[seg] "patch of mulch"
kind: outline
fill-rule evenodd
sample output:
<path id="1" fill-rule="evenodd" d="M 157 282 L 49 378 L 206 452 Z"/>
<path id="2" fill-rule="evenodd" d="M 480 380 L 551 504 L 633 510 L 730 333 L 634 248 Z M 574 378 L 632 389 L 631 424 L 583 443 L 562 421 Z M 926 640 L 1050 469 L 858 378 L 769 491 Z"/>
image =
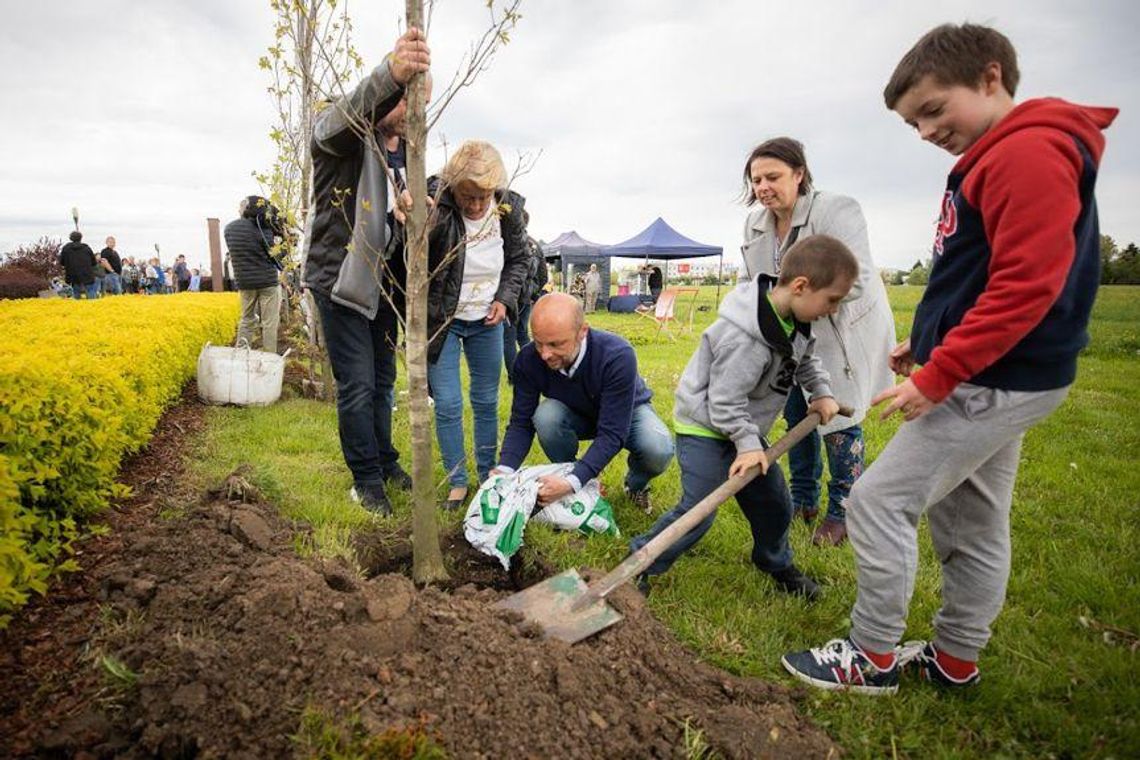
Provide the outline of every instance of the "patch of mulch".
<path id="1" fill-rule="evenodd" d="M 684 757 L 686 723 L 726 757 L 831 757 L 840 751 L 827 736 L 796 713 L 792 691 L 753 679 L 737 678 L 700 662 L 651 616 L 637 591 L 626 587 L 610 596 L 626 620 L 577 646 L 544 639 L 536 627 L 490 605 L 545 572 L 539 567 L 508 576 L 470 550 L 458 534 L 443 539 L 454 584 L 418 590 L 401 571 L 410 558 L 406 535 L 380 529 L 357 540 L 361 572 L 341 560 L 300 559 L 294 549 L 303 526 L 285 521 L 237 472 L 209 495 L 179 493 L 179 441 L 201 428 L 201 407 L 189 398 L 164 419 L 151 446 L 124 467 L 139 494 L 109 515 L 112 534 L 88 542 L 80 559 L 86 568 L 26 609 L 0 639 L 0 667 L 5 677 L 0 703 L 0 756 L 281 758 L 298 752 L 293 737 L 307 708 L 344 719 L 355 713 L 370 733 L 421 726 L 455 757 Z"/>

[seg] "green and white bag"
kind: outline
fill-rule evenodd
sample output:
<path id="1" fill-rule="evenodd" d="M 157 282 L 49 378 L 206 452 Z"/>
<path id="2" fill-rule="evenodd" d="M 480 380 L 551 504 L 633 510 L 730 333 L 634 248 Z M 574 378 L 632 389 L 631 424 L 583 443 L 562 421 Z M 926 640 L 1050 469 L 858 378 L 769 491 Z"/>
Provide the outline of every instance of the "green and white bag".
<path id="1" fill-rule="evenodd" d="M 510 559 L 522 545 L 525 526 L 535 506 L 539 486 L 538 478 L 548 475 L 567 476 L 573 469 L 572 463 L 524 467 L 506 475 L 493 475 L 484 482 L 469 503 L 464 522 L 465 538 L 478 550 L 498 559 L 505 569 L 509 569 Z M 578 530 L 587 535 L 602 533 L 620 535 L 610 505 L 600 495 L 598 480 L 592 479 L 580 489 L 547 506 L 534 515 L 534 519 L 567 530 Z"/>

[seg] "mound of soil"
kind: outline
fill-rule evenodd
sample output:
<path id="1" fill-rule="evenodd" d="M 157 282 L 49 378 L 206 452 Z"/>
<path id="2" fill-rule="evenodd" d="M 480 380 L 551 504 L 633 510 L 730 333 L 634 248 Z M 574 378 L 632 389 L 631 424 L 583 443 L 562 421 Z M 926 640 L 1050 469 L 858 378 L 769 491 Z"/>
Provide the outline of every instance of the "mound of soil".
<path id="1" fill-rule="evenodd" d="M 115 532 L 96 547 L 84 573 L 25 612 L 0 641 L 5 687 L 0 702 L 0 755 L 103 757 L 281 757 L 296 753 L 301 714 L 314 711 L 345 721 L 354 713 L 370 733 L 421 726 L 453 757 L 684 757 L 686 725 L 728 757 L 828 757 L 839 753 L 828 737 L 796 714 L 790 691 L 755 680 L 737 678 L 699 662 L 648 612 L 635 589 L 621 589 L 611 599 L 627 619 L 577 646 L 544 639 L 537 628 L 489 606 L 532 577 L 506 576 L 474 554 L 458 535 L 444 540 L 458 587 L 417 590 L 398 570 L 408 557 L 407 541 L 394 533 L 361 538 L 361 565 L 378 574 L 366 579 L 344 561 L 301 559 L 294 550 L 306 527 L 289 523 L 257 498 L 238 473 L 216 492 L 198 500 L 169 488 L 164 498 L 138 496 L 129 510 L 115 514 Z M 174 414 L 164 423 L 163 435 L 192 430 L 197 423 Z M 182 513 L 158 518 L 180 499 Z M 170 442 L 159 435 L 152 449 Z"/>

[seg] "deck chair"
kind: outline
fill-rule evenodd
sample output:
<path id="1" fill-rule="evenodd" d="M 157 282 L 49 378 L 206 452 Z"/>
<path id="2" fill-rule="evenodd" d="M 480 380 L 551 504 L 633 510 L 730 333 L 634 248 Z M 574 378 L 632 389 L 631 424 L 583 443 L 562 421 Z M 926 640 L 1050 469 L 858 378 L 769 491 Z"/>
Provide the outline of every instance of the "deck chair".
<path id="1" fill-rule="evenodd" d="M 642 316 L 657 323 L 656 339 L 664 331 L 673 340 L 677 340 L 668 324 L 675 321 L 675 307 L 678 299 L 683 300 L 688 299 L 688 315 L 687 322 L 680 322 L 678 329 L 685 332 L 691 332 L 694 318 L 696 296 L 700 289 L 693 287 L 666 288 L 661 292 L 654 308 L 637 312 Z"/>

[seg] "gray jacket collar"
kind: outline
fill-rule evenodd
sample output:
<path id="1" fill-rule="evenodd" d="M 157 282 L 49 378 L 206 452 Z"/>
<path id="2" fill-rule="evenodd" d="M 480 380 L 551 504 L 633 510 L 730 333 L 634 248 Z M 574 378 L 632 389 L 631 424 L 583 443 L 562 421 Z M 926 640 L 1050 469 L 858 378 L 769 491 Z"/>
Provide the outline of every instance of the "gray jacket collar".
<path id="1" fill-rule="evenodd" d="M 798 197 L 792 213 L 792 229 L 804 226 L 808 221 L 812 207 L 818 191 L 812 190 L 805 195 Z M 776 215 L 766 208 L 760 214 L 756 215 L 752 222 L 751 228 L 761 234 L 775 233 Z"/>

